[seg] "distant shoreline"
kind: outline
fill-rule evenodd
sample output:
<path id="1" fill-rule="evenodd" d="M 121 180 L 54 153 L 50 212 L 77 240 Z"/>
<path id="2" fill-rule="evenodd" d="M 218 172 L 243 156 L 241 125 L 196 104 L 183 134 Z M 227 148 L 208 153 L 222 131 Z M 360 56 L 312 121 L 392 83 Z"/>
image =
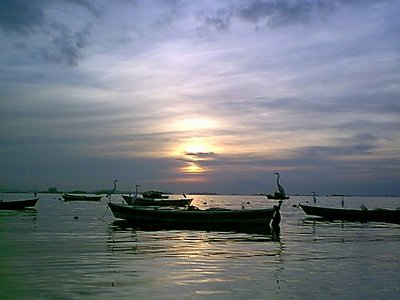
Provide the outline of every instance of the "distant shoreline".
<path id="1" fill-rule="evenodd" d="M 90 191 L 80 191 L 82 190 L 76 191 L 77 190 L 69 191 L 48 191 L 20 190 L 16 190 L 0 189 L 0 193 L 7 194 L 27 194 L 31 193 L 44 194 L 56 194 L 69 193 L 92 194 L 107 194 L 108 191 L 104 190 Z M 266 196 L 266 194 L 262 193 L 245 194 L 239 193 L 226 193 L 204 192 L 189 192 L 184 194 L 188 195 L 211 196 L 230 195 L 228 196 Z M 318 194 L 317 197 L 378 197 L 400 197 L 400 195 L 379 195 L 357 194 L 332 194 L 330 195 Z M 297 193 L 293 194 L 288 194 L 290 196 L 312 197 L 314 194 L 302 194 Z M 131 191 L 118 191 L 114 194 L 127 194 L 132 193 Z M 169 195 L 178 195 L 183 193 L 165 192 L 163 192 L 164 194 Z"/>

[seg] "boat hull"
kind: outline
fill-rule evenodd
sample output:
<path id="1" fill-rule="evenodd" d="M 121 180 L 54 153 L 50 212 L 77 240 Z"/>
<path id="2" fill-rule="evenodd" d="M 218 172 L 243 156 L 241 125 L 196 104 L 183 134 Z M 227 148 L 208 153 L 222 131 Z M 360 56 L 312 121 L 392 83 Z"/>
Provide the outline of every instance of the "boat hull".
<path id="1" fill-rule="evenodd" d="M 270 227 L 274 218 L 278 219 L 277 215 L 279 215 L 279 220 L 271 226 L 279 227 L 280 216 L 278 205 L 272 208 L 249 210 L 238 210 L 216 209 L 201 210 L 196 207 L 191 207 L 188 209 L 172 209 L 152 207 L 129 206 L 122 204 L 109 203 L 109 206 L 115 218 L 128 221 L 139 227 L 147 228 L 152 227 L 168 229 L 194 229 L 201 230 L 246 231 L 246 229 L 251 229 L 262 228 L 266 230 Z"/>
<path id="2" fill-rule="evenodd" d="M 269 199 L 281 200 L 285 200 L 291 198 L 288 196 L 285 195 L 287 194 L 283 194 L 279 192 L 275 192 L 274 194 L 268 194 L 267 197 Z"/>
<path id="3" fill-rule="evenodd" d="M 39 198 L 35 198 L 31 199 L 26 199 L 10 201 L 0 201 L 0 210 L 22 210 L 27 208 L 31 208 L 35 207 L 36 203 L 38 202 Z"/>
<path id="4" fill-rule="evenodd" d="M 279 196 L 268 194 L 267 197 L 268 199 L 281 200 L 285 200 L 291 198 L 288 196 Z"/>
<path id="5" fill-rule="evenodd" d="M 100 201 L 102 197 L 101 195 L 93 195 L 77 194 L 73 194 L 63 193 L 62 196 L 65 201 Z"/>
<path id="6" fill-rule="evenodd" d="M 299 205 L 307 215 L 316 216 L 329 220 L 357 221 L 360 222 L 380 222 L 395 223 L 400 224 L 400 210 L 379 209 L 369 210 L 355 209 L 333 208 L 329 208 L 313 206 L 299 204 Z"/>

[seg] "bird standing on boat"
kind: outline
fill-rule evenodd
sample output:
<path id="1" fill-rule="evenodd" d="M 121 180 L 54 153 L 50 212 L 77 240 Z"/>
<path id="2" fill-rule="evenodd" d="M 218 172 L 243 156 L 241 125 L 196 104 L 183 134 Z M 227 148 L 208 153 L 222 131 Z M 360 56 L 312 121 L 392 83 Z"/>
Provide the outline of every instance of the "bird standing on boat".
<path id="1" fill-rule="evenodd" d="M 272 194 L 268 194 L 267 197 L 269 199 L 278 199 L 280 200 L 289 199 L 289 196 L 286 196 L 286 193 L 283 187 L 280 183 L 279 181 L 280 179 L 280 175 L 279 173 L 275 173 L 273 174 L 277 175 L 277 190 Z"/>
<path id="2" fill-rule="evenodd" d="M 317 201 L 315 192 L 312 192 L 313 196 L 312 194 L 313 199 L 313 203 L 316 204 L 316 200 Z"/>
<path id="3" fill-rule="evenodd" d="M 279 181 L 280 179 L 280 175 L 279 173 L 275 173 L 273 174 L 277 175 L 277 185 L 279 193 L 284 197 L 286 196 L 286 193 L 283 187 L 284 186 L 281 186 Z"/>
<path id="4" fill-rule="evenodd" d="M 135 184 L 135 200 L 138 196 L 138 187 L 139 187 L 141 186 L 137 184 L 136 186 Z"/>
<path id="5" fill-rule="evenodd" d="M 108 192 L 106 196 L 106 197 L 110 197 L 111 199 L 111 194 L 113 194 L 116 190 L 117 186 L 116 182 L 117 184 L 118 180 L 114 180 L 114 185 L 113 189 Z"/>

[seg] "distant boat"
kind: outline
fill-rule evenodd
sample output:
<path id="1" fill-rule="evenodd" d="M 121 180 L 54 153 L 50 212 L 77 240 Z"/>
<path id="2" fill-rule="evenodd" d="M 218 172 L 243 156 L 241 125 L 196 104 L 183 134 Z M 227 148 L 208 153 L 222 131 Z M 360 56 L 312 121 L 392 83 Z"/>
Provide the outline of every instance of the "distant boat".
<path id="1" fill-rule="evenodd" d="M 39 199 L 38 197 L 34 197 L 36 198 L 24 199 L 14 200 L 8 201 L 0 200 L 0 210 L 22 210 L 28 208 L 34 208 Z"/>
<path id="2" fill-rule="evenodd" d="M 82 194 L 66 193 L 62 193 L 62 196 L 65 201 L 100 201 L 102 197 L 102 195 L 86 194 Z"/>
<path id="3" fill-rule="evenodd" d="M 212 208 L 204 210 L 198 208 L 194 206 L 187 208 L 169 208 L 134 206 L 109 202 L 108 204 L 115 218 L 125 220 L 134 224 L 141 228 L 181 229 L 206 230 L 237 231 L 260 228 L 267 229 L 272 227 L 275 228 L 279 227 L 280 219 L 280 211 L 281 201 L 279 205 L 264 209 L 248 209 L 234 210 L 219 208 Z"/>
<path id="4" fill-rule="evenodd" d="M 141 193 L 138 192 L 138 187 L 141 185 L 135 185 L 135 194 L 131 195 L 132 194 L 123 194 L 122 196 L 125 201 L 128 205 L 153 206 L 174 206 L 178 207 L 189 206 L 193 200 L 193 198 L 186 198 L 186 195 L 184 195 L 184 198 L 176 199 L 169 199 L 168 200 L 169 196 L 165 195 L 161 192 L 152 190 Z"/>
<path id="5" fill-rule="evenodd" d="M 277 175 L 277 191 L 274 192 L 274 194 L 268 194 L 267 197 L 269 199 L 275 199 L 280 200 L 289 199 L 290 197 L 286 195 L 286 193 L 283 187 L 280 183 L 279 181 L 280 179 L 280 175 L 279 173 L 275 173 L 273 174 Z"/>
<path id="6" fill-rule="evenodd" d="M 150 191 L 143 192 L 142 195 L 145 198 L 162 199 L 168 199 L 169 197 L 168 195 L 164 195 L 162 192 L 153 190 L 148 190 Z"/>
<path id="7" fill-rule="evenodd" d="M 181 207 L 190 205 L 194 198 L 167 199 L 163 199 L 145 198 L 140 196 L 123 194 L 122 196 L 126 203 L 130 205 L 152 206 L 174 206 Z"/>
<path id="8" fill-rule="evenodd" d="M 333 208 L 314 206 L 299 204 L 299 205 L 307 215 L 315 216 L 320 217 L 327 220 L 338 220 L 358 222 L 370 222 L 368 221 L 380 222 L 395 223 L 400 224 L 400 209 L 395 210 L 389 209 L 381 209 L 381 208 L 369 210 L 364 206 L 360 209 Z"/>

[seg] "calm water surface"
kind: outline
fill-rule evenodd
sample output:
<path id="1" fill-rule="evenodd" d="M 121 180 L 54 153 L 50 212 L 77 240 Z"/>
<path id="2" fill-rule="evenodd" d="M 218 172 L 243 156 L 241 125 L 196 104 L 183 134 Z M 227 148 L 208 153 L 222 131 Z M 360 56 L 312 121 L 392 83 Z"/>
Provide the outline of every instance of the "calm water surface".
<path id="1" fill-rule="evenodd" d="M 0 210 L 0 299 L 320 299 L 397 299 L 400 295 L 400 226 L 396 224 L 327 222 L 309 218 L 295 205 L 308 201 L 311 197 L 293 197 L 284 203 L 281 209 L 282 217 L 280 241 L 273 241 L 270 235 L 226 232 L 184 231 L 139 231 L 119 226 L 108 209 L 105 197 L 101 202 L 66 202 L 59 200 L 60 195 L 41 195 L 36 210 L 17 212 Z M 206 207 L 218 206 L 239 208 L 243 205 L 250 208 L 270 206 L 276 203 L 257 196 L 195 196 L 195 205 Z M 370 208 L 380 207 L 395 208 L 400 206 L 400 198 L 390 197 L 350 197 L 345 199 L 346 207 L 358 207 L 363 204 Z M 341 199 L 336 197 L 320 197 L 319 201 L 322 205 L 340 206 Z M 27 197 L 32 195 L 2 194 L 1 199 Z M 121 202 L 122 198 L 118 195 L 113 195 L 113 202 Z"/>

